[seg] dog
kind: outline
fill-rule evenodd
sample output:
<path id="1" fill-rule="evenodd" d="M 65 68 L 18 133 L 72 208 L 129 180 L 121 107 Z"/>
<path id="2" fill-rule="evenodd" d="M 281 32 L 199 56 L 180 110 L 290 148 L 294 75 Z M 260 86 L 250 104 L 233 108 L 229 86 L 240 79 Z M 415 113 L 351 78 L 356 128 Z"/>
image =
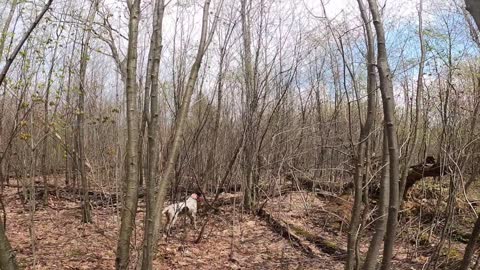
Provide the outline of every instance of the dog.
<path id="1" fill-rule="evenodd" d="M 171 228 L 173 227 L 176 221 L 179 216 L 187 215 L 194 226 L 195 229 L 197 229 L 196 219 L 197 211 L 197 202 L 202 200 L 202 195 L 198 193 L 193 193 L 189 198 L 182 202 L 177 203 L 169 205 L 162 210 L 162 215 L 166 218 L 164 230 L 167 236 L 170 235 Z"/>

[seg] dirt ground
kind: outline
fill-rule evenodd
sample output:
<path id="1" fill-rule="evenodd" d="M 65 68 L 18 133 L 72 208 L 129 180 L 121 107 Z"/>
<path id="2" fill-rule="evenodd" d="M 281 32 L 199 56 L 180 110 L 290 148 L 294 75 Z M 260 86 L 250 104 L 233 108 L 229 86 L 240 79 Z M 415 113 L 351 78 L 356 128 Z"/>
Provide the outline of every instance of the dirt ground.
<path id="1" fill-rule="evenodd" d="M 210 217 L 203 236 L 199 243 L 195 243 L 199 230 L 195 231 L 185 220 L 179 222 L 173 236 L 160 242 L 158 255 L 154 262 L 154 269 L 320 269 L 342 269 L 342 263 L 333 260 L 327 255 L 309 256 L 296 248 L 287 240 L 270 228 L 266 222 L 253 215 L 242 213 L 239 205 L 229 204 L 220 207 L 221 213 L 209 213 Z M 94 208 L 93 212 L 94 224 L 81 224 L 81 210 L 78 203 L 50 197 L 48 206 L 38 205 L 34 216 L 23 203 L 16 189 L 6 187 L 3 198 L 6 208 L 8 236 L 17 255 L 18 262 L 26 269 L 114 269 L 116 242 L 119 223 L 117 208 Z M 143 209 L 140 208 L 137 218 L 137 226 L 133 239 L 135 248 L 132 252 L 134 261 L 140 247 L 142 237 Z M 199 228 L 207 218 L 204 212 L 199 219 Z M 33 221 L 33 230 L 29 230 Z"/>
<path id="2" fill-rule="evenodd" d="M 241 194 L 224 194 L 220 199 L 229 202 L 219 206 L 220 212 L 206 211 L 206 207 L 200 207 L 199 228 L 208 220 L 203 236 L 198 243 L 195 243 L 200 230 L 195 230 L 184 220 L 177 223 L 173 236 L 160 241 L 158 254 L 154 261 L 154 269 L 322 269 L 326 270 L 343 269 L 343 260 L 342 253 L 346 248 L 346 233 L 348 225 L 348 217 L 351 201 L 342 198 L 330 199 L 322 198 L 308 192 L 292 192 L 269 199 L 265 205 L 264 210 L 303 240 L 299 243 L 311 251 L 306 253 L 294 240 L 284 236 L 266 220 L 251 214 L 244 213 L 239 203 Z M 93 224 L 81 224 L 81 210 L 78 202 L 50 197 L 47 206 L 39 204 L 33 217 L 15 189 L 8 186 L 4 191 L 3 202 L 6 207 L 7 225 L 8 236 L 17 255 L 18 262 L 26 269 L 114 269 L 115 253 L 119 223 L 118 215 L 120 211 L 115 207 L 98 207 L 93 210 Z M 399 243 L 394 259 L 395 269 L 421 269 L 428 258 L 428 254 L 410 254 L 408 246 Z M 131 265 L 135 264 L 142 240 L 144 209 L 141 201 L 137 219 L 137 223 L 132 242 L 133 248 Z M 365 236 L 360 244 L 360 252 L 366 252 L 369 238 Z M 307 241 L 309 237 L 320 238 L 323 242 Z"/>

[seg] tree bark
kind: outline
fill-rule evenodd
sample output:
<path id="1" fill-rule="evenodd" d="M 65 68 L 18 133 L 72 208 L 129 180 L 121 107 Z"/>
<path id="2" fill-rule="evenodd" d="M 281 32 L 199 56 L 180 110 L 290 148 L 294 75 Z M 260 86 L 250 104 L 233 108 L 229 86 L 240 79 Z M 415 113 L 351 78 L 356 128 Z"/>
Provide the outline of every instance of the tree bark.
<path id="1" fill-rule="evenodd" d="M 137 51 L 138 37 L 138 29 L 140 17 L 140 0 L 127 1 L 130 13 L 129 26 L 129 36 L 127 56 L 126 93 L 127 136 L 127 140 L 126 159 L 125 163 L 126 169 L 125 181 L 126 187 L 121 213 L 121 224 L 117 246 L 116 261 L 116 269 L 124 270 L 128 268 L 130 251 L 130 239 L 135 222 L 138 200 L 138 144 L 139 132 L 138 128 L 137 89 L 136 79 L 137 75 L 137 61 L 138 55 Z"/>
<path id="2" fill-rule="evenodd" d="M 241 13 L 242 31 L 244 52 L 243 61 L 244 69 L 245 91 L 246 96 L 244 118 L 245 122 L 246 138 L 244 150 L 244 154 L 245 162 L 244 161 L 245 176 L 244 185 L 242 185 L 244 194 L 244 207 L 247 209 L 253 209 L 255 203 L 256 191 L 255 182 L 256 174 L 255 170 L 256 150 L 256 133 L 254 126 L 255 117 L 258 105 L 258 96 L 255 90 L 251 49 L 251 40 L 249 11 L 247 8 L 247 0 L 241 0 Z"/>
<path id="3" fill-rule="evenodd" d="M 179 113 L 176 119 L 176 123 L 173 137 L 167 160 L 166 167 L 161 176 L 155 201 L 154 210 L 152 217 L 153 232 L 151 237 L 152 239 L 152 247 L 144 257 L 148 258 L 152 261 L 153 248 L 157 242 L 160 229 L 162 224 L 161 213 L 164 204 L 166 192 L 169 182 L 173 175 L 175 167 L 175 162 L 179 154 L 180 146 L 182 140 L 182 136 L 188 113 L 194 88 L 197 81 L 198 75 L 202 60 L 208 46 L 207 36 L 209 9 L 211 0 L 206 0 L 203 8 L 202 27 L 199 45 L 195 59 L 190 71 L 190 72 Z M 151 266 L 151 262 L 144 261 L 143 263 Z M 211 27 L 214 29 L 215 22 Z"/>
<path id="4" fill-rule="evenodd" d="M 480 31 L 480 1 L 476 0 L 465 0 L 466 8 L 466 9 L 472 16 L 477 26 L 477 31 Z"/>
<path id="5" fill-rule="evenodd" d="M 478 216 L 473 229 L 468 243 L 465 249 L 464 258 L 463 256 L 462 262 L 458 270 L 468 270 L 471 261 L 475 252 L 477 245 L 478 239 L 480 235 L 480 216 Z M 466 8 L 470 13 L 474 19 L 477 26 L 477 30 L 480 30 L 480 2 L 473 0 L 465 0 Z M 473 132 L 473 129 L 470 130 Z M 471 125 L 474 126 L 474 124 Z"/>
<path id="6" fill-rule="evenodd" d="M 0 268 L 6 270 L 14 270 L 19 269 L 17 263 L 16 264 L 15 254 L 11 246 L 9 241 L 6 236 L 5 226 L 4 228 L 5 221 L 4 220 L 0 220 Z"/>
<path id="7" fill-rule="evenodd" d="M 202 175 L 204 179 L 208 179 L 204 183 L 203 190 L 206 190 L 207 188 L 208 181 L 214 181 L 215 184 L 219 184 L 215 181 L 217 180 L 216 165 L 217 144 L 220 126 L 221 114 L 222 109 L 223 89 L 224 79 L 225 59 L 229 42 L 236 24 L 232 22 L 228 29 L 222 44 L 220 45 L 220 49 L 219 70 L 217 76 L 217 107 L 215 112 L 214 125 L 213 130 L 211 147 L 208 154 L 206 166 L 205 170 Z"/>
<path id="8" fill-rule="evenodd" d="M 5 43 L 7 39 L 8 33 L 9 28 L 18 3 L 18 0 L 13 0 L 11 3 L 11 5 L 9 13 L 6 18 L 3 26 L 1 35 L 0 40 L 0 61 L 2 61 L 3 55 L 4 53 Z"/>
<path id="9" fill-rule="evenodd" d="M 4 66 L 0 72 L 0 86 L 1 86 L 11 65 L 20 51 L 26 41 L 39 23 L 52 4 L 53 0 L 49 0 L 45 5 L 44 7 L 38 16 L 37 16 L 32 24 L 22 37 L 12 53 L 8 58 Z"/>
<path id="10" fill-rule="evenodd" d="M 18 2 L 17 0 L 13 0 L 11 4 L 10 10 L 5 20 L 0 38 L 0 62 L 2 60 L 4 53 L 5 44 L 7 39 L 8 33 L 9 28 L 15 12 Z M 4 113 L 6 94 L 6 88 L 5 88 L 3 96 L 1 100 L 0 119 L 0 145 L 2 145 L 3 127 Z M 0 181 L 2 190 L 3 192 L 4 183 L 5 177 L 4 179 L 5 159 L 1 157 L 0 162 Z M 7 180 L 8 182 L 8 175 Z M 4 153 L 1 154 L 4 155 Z"/>
<path id="11" fill-rule="evenodd" d="M 380 188 L 380 197 L 378 205 L 377 220 L 375 224 L 375 231 L 370 243 L 364 265 L 362 266 L 362 270 L 373 270 L 377 269 L 378 260 L 378 256 L 381 245 L 385 235 L 385 229 L 388 211 L 389 191 L 389 168 L 388 164 L 389 160 L 388 141 L 385 130 L 384 129 L 383 147 L 382 160 L 382 164 Z"/>
<path id="12" fill-rule="evenodd" d="M 6 76 L 13 62 L 23 46 L 26 41 L 29 37 L 52 4 L 53 0 L 49 0 L 45 5 L 45 6 L 16 46 L 14 50 L 7 60 L 4 66 L 0 72 L 0 87 L 2 86 Z M 10 270 L 19 269 L 9 241 L 6 235 L 4 224 L 3 222 L 0 226 L 0 269 Z M 0 161 L 0 164 L 3 159 L 3 155 Z"/>
<path id="13" fill-rule="evenodd" d="M 420 116 L 421 103 L 423 92 L 423 79 L 425 56 L 426 52 L 424 43 L 423 34 L 423 21 L 422 17 L 423 7 L 423 0 L 420 0 L 419 4 L 418 13 L 419 23 L 418 30 L 418 34 L 420 46 L 420 57 L 419 68 L 418 72 L 416 93 L 415 106 L 415 114 L 413 126 L 412 136 L 409 136 L 409 138 L 406 149 L 407 148 L 406 159 L 400 182 L 399 198 L 403 198 L 405 195 L 407 178 L 411 160 L 413 155 L 416 151 L 417 147 L 416 148 L 418 133 L 418 124 Z"/>
<path id="14" fill-rule="evenodd" d="M 368 0 L 373 22 L 377 36 L 377 68 L 379 73 L 380 89 L 382 98 L 384 119 L 384 123 L 387 135 L 389 150 L 390 189 L 389 206 L 387 225 L 381 269 L 386 270 L 390 269 L 391 262 L 396 234 L 397 221 L 399 202 L 399 167 L 398 146 L 395 121 L 394 116 L 395 105 L 394 100 L 392 80 L 392 75 L 390 71 L 386 46 L 385 33 L 381 16 L 378 8 L 378 4 L 377 0 Z"/>
<path id="15" fill-rule="evenodd" d="M 88 193 L 89 186 L 86 172 L 85 141 L 85 131 L 84 127 L 85 109 L 86 79 L 86 73 L 88 61 L 89 45 L 91 37 L 92 27 L 98 5 L 98 0 L 95 0 L 91 5 L 87 18 L 86 27 L 84 34 L 84 38 L 82 42 L 80 65 L 79 80 L 80 80 L 78 101 L 77 124 L 78 165 L 78 169 L 81 177 L 82 193 L 82 222 L 87 223 L 92 223 L 91 210 Z"/>
<path id="16" fill-rule="evenodd" d="M 469 241 L 465 249 L 464 257 L 463 258 L 460 267 L 457 269 L 462 270 L 468 270 L 476 249 L 479 236 L 480 236 L 480 216 L 478 216 L 473 228 Z"/>
<path id="17" fill-rule="evenodd" d="M 44 139 L 43 144 L 41 164 L 42 176 L 43 179 L 45 192 L 44 193 L 44 203 L 47 204 L 48 202 L 48 181 L 47 176 L 48 172 L 47 168 L 47 164 L 48 144 L 49 140 L 48 135 L 50 131 L 49 117 L 50 95 L 50 91 L 52 84 L 52 78 L 57 56 L 58 46 L 60 37 L 63 30 L 63 27 L 57 27 L 57 34 L 52 58 L 47 78 L 47 84 L 45 92 L 44 109 Z"/>
<path id="18" fill-rule="evenodd" d="M 158 162 L 159 143 L 158 140 L 158 126 L 159 110 L 158 106 L 159 84 L 159 69 L 162 47 L 162 39 L 163 17 L 165 7 L 164 0 L 155 1 L 153 24 L 153 31 L 151 43 L 152 50 L 152 54 L 150 99 L 150 112 L 147 117 L 148 121 L 148 128 L 147 165 L 145 181 L 146 191 L 146 210 L 142 256 L 140 265 L 142 270 L 152 269 L 152 252 L 148 252 L 153 249 L 153 224 L 155 196 L 156 176 L 158 170 L 157 166 Z"/>
<path id="19" fill-rule="evenodd" d="M 354 177 L 354 201 L 348 235 L 347 250 L 347 259 L 345 267 L 346 270 L 356 269 L 360 266 L 356 264 L 356 253 L 357 239 L 361 224 L 360 219 L 362 204 L 363 178 L 366 161 L 368 153 L 368 148 L 367 148 L 376 110 L 376 85 L 375 62 L 374 43 L 372 30 L 366 12 L 363 2 L 363 0 L 358 0 L 358 3 L 365 29 L 367 42 L 367 71 L 368 75 L 367 86 L 367 114 L 364 126 L 361 127 L 359 142 L 357 149 L 356 160 L 356 167 Z"/>

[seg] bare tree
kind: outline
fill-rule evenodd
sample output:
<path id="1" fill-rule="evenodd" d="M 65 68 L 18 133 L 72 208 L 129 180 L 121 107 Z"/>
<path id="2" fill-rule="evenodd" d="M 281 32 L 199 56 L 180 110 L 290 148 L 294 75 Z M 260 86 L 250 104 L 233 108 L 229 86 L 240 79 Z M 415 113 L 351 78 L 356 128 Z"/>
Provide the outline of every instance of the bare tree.
<path id="1" fill-rule="evenodd" d="M 13 270 L 19 269 L 19 268 L 16 261 L 15 255 L 8 239 L 6 236 L 5 227 L 5 222 L 0 222 L 0 265 L 2 269 Z"/>
<path id="2" fill-rule="evenodd" d="M 376 108 L 376 87 L 375 58 L 373 35 L 369 19 L 362 0 L 357 0 L 359 7 L 366 34 L 367 46 L 367 72 L 368 76 L 367 83 L 367 113 L 365 123 L 361 128 L 360 135 L 355 161 L 354 187 L 354 202 L 348 236 L 348 254 L 345 269 L 349 269 L 359 268 L 358 264 L 355 268 L 355 263 L 357 239 L 359 231 L 363 187 L 364 172 L 368 157 L 368 145 L 374 120 Z M 371 253 L 371 259 L 366 261 L 370 264 L 373 264 L 373 266 L 364 265 L 364 269 L 371 269 L 375 266 L 376 258 L 376 253 L 378 253 L 378 244 L 373 243 Z"/>
<path id="3" fill-rule="evenodd" d="M 78 101 L 77 124 L 77 143 L 78 163 L 78 167 L 81 179 L 83 199 L 82 204 L 82 222 L 87 223 L 92 223 L 91 210 L 88 193 L 89 189 L 88 181 L 86 173 L 85 140 L 85 132 L 84 128 L 85 108 L 86 82 L 86 72 L 89 55 L 88 51 L 91 35 L 91 29 L 95 16 L 99 1 L 95 0 L 91 4 L 87 18 L 86 28 L 82 42 L 79 78 L 80 83 Z"/>
<path id="4" fill-rule="evenodd" d="M 13 0 L 10 4 L 10 9 L 6 19 L 3 26 L 0 39 L 0 60 L 2 60 L 4 54 L 5 44 L 7 40 L 8 32 L 16 9 L 18 4 L 18 0 Z"/>
<path id="5" fill-rule="evenodd" d="M 8 33 L 16 8 L 18 4 L 17 0 L 11 2 L 10 9 L 6 19 L 3 26 L 0 38 L 0 60 L 1 62 L 4 55 L 5 45 L 7 39 Z M 2 109 L 0 112 L 0 146 L 2 142 L 3 130 L 4 113 L 5 100 L 6 94 L 4 93 L 1 101 L 2 103 Z M 2 189 L 5 176 L 5 171 L 4 173 L 5 167 L 5 159 L 0 159 L 0 182 L 2 182 Z"/>
<path id="6" fill-rule="evenodd" d="M 129 23 L 129 35 L 127 57 L 126 86 L 127 136 L 126 161 L 125 160 L 126 172 L 125 180 L 126 188 L 122 207 L 121 218 L 121 224 L 117 246 L 116 261 L 116 269 L 127 269 L 129 264 L 130 244 L 130 239 L 135 222 L 138 200 L 138 181 L 139 177 L 138 158 L 138 118 L 137 100 L 138 92 L 136 81 L 137 73 L 137 57 L 138 29 L 140 17 L 140 0 L 126 0 L 130 14 Z"/>
<path id="7" fill-rule="evenodd" d="M 200 40 L 196 56 L 191 68 L 180 108 L 179 114 L 176 118 L 175 128 L 172 141 L 166 161 L 166 167 L 160 177 L 152 218 L 153 220 L 152 225 L 153 229 L 152 238 L 152 249 L 158 241 L 158 236 L 162 220 L 160 215 L 162 211 L 168 184 L 173 175 L 175 167 L 175 163 L 179 154 L 182 135 L 184 131 L 185 124 L 190 106 L 191 99 L 197 80 L 203 57 L 207 49 L 214 31 L 218 17 L 215 17 L 209 33 L 208 35 L 208 21 L 211 0 L 206 0 L 203 7 L 202 26 Z M 145 255 L 144 253 L 144 258 L 152 259 L 153 250 L 146 250 L 151 254 Z M 151 265 L 151 262 L 144 260 L 143 264 Z M 218 10 L 219 12 L 221 8 L 221 3 Z"/>
<path id="8" fill-rule="evenodd" d="M 37 17 L 18 43 L 13 51 L 9 56 L 4 66 L 0 72 L 0 86 L 1 88 L 10 67 L 22 48 L 26 41 L 39 23 L 52 4 L 53 0 L 49 0 L 44 7 Z M 11 247 L 10 243 L 5 233 L 5 222 L 4 220 L 0 226 L 0 268 L 10 270 L 18 269 L 14 254 Z M 4 157 L 2 152 L 2 157 L 0 157 L 0 165 Z"/>
<path id="9" fill-rule="evenodd" d="M 480 30 L 480 2 L 475 0 L 465 0 L 466 8 L 470 13 L 474 19 L 475 22 L 477 26 L 477 30 Z"/>
<path id="10" fill-rule="evenodd" d="M 48 200 L 48 181 L 47 177 L 48 171 L 47 165 L 48 153 L 49 140 L 48 136 L 51 131 L 51 126 L 49 114 L 49 108 L 54 102 L 51 103 L 50 96 L 51 98 L 51 90 L 53 82 L 53 75 L 58 55 L 59 44 L 62 33 L 64 28 L 64 24 L 60 24 L 56 30 L 55 36 L 55 40 L 50 42 L 55 42 L 53 50 L 53 54 L 47 76 L 47 83 L 45 91 L 44 106 L 44 136 L 42 152 L 41 164 L 42 176 L 44 183 L 44 203 L 47 204 Z"/>
<path id="11" fill-rule="evenodd" d="M 465 249 L 464 255 L 461 264 L 458 269 L 461 270 L 468 270 L 476 249 L 479 236 L 480 236 L 480 214 L 477 218 L 472 230 L 469 241 Z M 477 34 L 480 29 L 480 2 L 473 0 L 465 0 L 466 8 L 474 19 L 477 26 Z M 470 132 L 474 132 L 474 129 L 472 128 Z M 471 127 L 475 127 L 474 126 L 473 122 Z M 478 107 L 476 107 L 476 111 L 478 111 Z"/>
<path id="12" fill-rule="evenodd" d="M 479 222 L 472 221 L 476 203 L 468 204 L 478 186 L 479 164 L 478 116 L 480 109 L 480 97 L 478 29 L 469 13 L 455 1 L 439 9 L 432 1 L 419 0 L 406 5 L 418 7 L 418 26 L 414 14 L 396 13 L 395 7 L 372 0 L 358 0 L 356 8 L 349 5 L 340 8 L 361 10 L 335 16 L 330 8 L 338 3 L 334 1 L 321 1 L 323 8 L 310 1 L 271 1 L 259 0 L 225 1 L 225 8 L 214 14 L 224 0 L 192 1 L 111 1 L 89 0 L 82 7 L 79 1 L 65 1 L 51 12 L 47 11 L 48 24 L 40 23 L 20 50 L 0 88 L 0 189 L 9 223 L 0 229 L 0 248 L 5 262 L 11 258 L 15 244 L 3 241 L 2 230 L 14 242 L 21 234 L 8 231 L 19 223 L 17 205 L 22 202 L 27 210 L 25 226 L 28 230 L 28 267 L 43 265 L 43 246 L 44 214 L 53 210 L 48 207 L 39 211 L 39 197 L 56 205 L 64 199 L 80 201 L 83 221 L 88 221 L 93 213 L 110 213 L 119 216 L 116 261 L 116 269 L 150 269 L 176 262 L 155 256 L 155 251 L 178 256 L 163 244 L 159 245 L 162 223 L 161 211 L 166 200 L 175 202 L 188 193 L 200 190 L 206 194 L 206 209 L 200 204 L 202 226 L 196 237 L 196 243 L 214 235 L 207 233 L 227 224 L 216 220 L 232 220 L 233 227 L 253 217 L 258 209 L 271 213 L 271 219 L 300 227 L 287 226 L 281 233 L 292 232 L 315 253 L 327 247 L 312 237 L 337 242 L 328 248 L 347 254 L 341 268 L 371 270 L 379 268 L 383 256 L 383 269 L 404 266 L 408 260 L 398 261 L 391 253 L 423 260 L 427 246 L 435 246 L 430 269 L 461 259 L 452 234 L 468 237 L 463 225 L 470 226 L 473 235 L 465 251 L 462 268 L 472 267 L 468 262 L 477 257 Z M 11 0 L 0 8 L 2 68 L 48 0 L 27 1 Z M 190 246 L 191 231 L 169 238 L 168 244 Z M 292 211 L 277 216 L 273 212 L 281 209 L 291 193 Z M 240 223 L 228 212 L 244 210 Z M 436 155 L 438 162 L 423 162 L 425 155 Z M 315 205 L 321 201 L 324 208 L 308 211 L 313 200 Z M 295 213 L 300 205 L 305 207 L 305 216 Z M 451 175 L 449 184 L 439 177 L 445 174 Z M 400 215 L 402 193 L 406 208 Z M 10 199 L 17 194 L 22 198 L 18 203 Z M 111 226 L 113 220 L 93 227 Z M 425 185 L 415 184 L 418 179 L 426 179 Z M 237 236 L 233 229 L 232 250 Z M 406 18 L 416 26 L 403 24 Z M 395 106 L 393 99 L 402 101 L 400 106 Z M 231 199 L 234 205 L 222 205 Z M 61 181 L 64 170 L 65 186 Z"/>
<path id="13" fill-rule="evenodd" d="M 29 37 L 41 20 L 45 14 L 49 9 L 53 1 L 54 0 L 49 0 L 45 5 L 41 12 L 37 16 L 32 24 L 29 28 L 24 34 L 16 46 L 11 54 L 9 55 L 7 60 L 5 64 L 0 72 L 0 86 L 1 86 L 10 67 L 18 54 Z"/>
<path id="14" fill-rule="evenodd" d="M 424 74 L 425 58 L 426 52 L 423 34 L 423 19 L 422 15 L 423 9 L 423 2 L 424 1 L 420 0 L 418 10 L 418 20 L 419 18 L 418 34 L 420 49 L 420 56 L 418 70 L 417 83 L 416 87 L 415 108 L 415 114 L 411 124 L 412 127 L 410 128 L 411 136 L 408 136 L 407 145 L 407 150 L 404 167 L 402 173 L 400 180 L 400 184 L 399 195 L 402 199 L 405 195 L 405 187 L 409 169 L 412 157 L 415 152 L 417 152 L 417 142 L 418 136 L 419 122 L 421 107 L 421 101 L 423 97 L 423 93 L 424 83 L 423 78 Z"/>
<path id="15" fill-rule="evenodd" d="M 216 89 L 217 101 L 215 114 L 214 119 L 214 124 L 211 141 L 212 146 L 209 151 L 206 164 L 206 168 L 202 174 L 204 179 L 207 179 L 204 184 L 203 189 L 206 190 L 208 182 L 206 181 L 212 181 L 217 179 L 217 175 L 216 173 L 217 169 L 216 158 L 218 147 L 218 141 L 220 126 L 221 115 L 223 108 L 223 96 L 225 76 L 225 71 L 227 68 L 228 64 L 225 59 L 231 42 L 230 42 L 233 32 L 238 21 L 229 21 L 227 29 L 224 34 L 222 42 L 219 46 L 220 59 L 218 64 L 219 68 L 217 76 Z"/>
<path id="16" fill-rule="evenodd" d="M 399 199 L 399 187 L 398 183 L 399 175 L 399 164 L 398 147 L 395 120 L 394 114 L 395 106 L 393 93 L 392 76 L 389 66 L 385 37 L 385 32 L 382 19 L 378 7 L 378 2 L 375 0 L 368 0 L 373 22 L 377 36 L 377 67 L 379 75 L 380 86 L 380 90 L 382 98 L 383 107 L 384 123 L 387 135 L 389 150 L 389 166 L 390 188 L 387 225 L 381 270 L 385 270 L 390 269 L 391 261 L 393 254 L 394 244 L 396 237 L 396 231 L 398 215 Z"/>
<path id="17" fill-rule="evenodd" d="M 378 263 L 378 256 L 381 245 L 385 235 L 386 224 L 389 196 L 389 161 L 388 140 L 386 136 L 386 131 L 384 130 L 382 153 L 382 164 L 380 184 L 380 195 L 378 208 L 377 215 L 378 215 L 377 220 L 375 224 L 375 231 L 370 243 L 365 260 L 365 262 L 362 267 L 362 270 L 372 270 L 377 269 Z"/>
<path id="18" fill-rule="evenodd" d="M 158 134 L 159 124 L 159 110 L 158 106 L 159 100 L 159 69 L 162 47 L 162 34 L 163 20 L 165 5 L 164 0 L 155 1 L 153 20 L 153 31 L 150 45 L 152 54 L 151 62 L 150 87 L 150 94 L 149 115 L 147 115 L 148 125 L 147 165 L 145 181 L 146 191 L 146 212 L 144 224 L 144 231 L 143 248 L 142 252 L 143 256 L 139 262 L 143 270 L 152 269 L 152 259 L 148 256 L 152 256 L 153 242 L 153 223 L 154 211 L 156 178 L 158 167 L 159 138 Z"/>
<path id="19" fill-rule="evenodd" d="M 258 95 L 255 83 L 251 49 L 250 16 L 250 7 L 247 7 L 247 0 L 241 0 L 241 17 L 244 55 L 243 58 L 245 89 L 245 110 L 244 114 L 245 124 L 245 135 L 246 137 L 244 150 L 245 168 L 245 179 L 243 187 L 244 195 L 244 207 L 247 209 L 253 209 L 255 204 L 256 196 L 258 173 L 255 167 L 257 144 L 257 136 L 255 126 L 258 103 Z"/>

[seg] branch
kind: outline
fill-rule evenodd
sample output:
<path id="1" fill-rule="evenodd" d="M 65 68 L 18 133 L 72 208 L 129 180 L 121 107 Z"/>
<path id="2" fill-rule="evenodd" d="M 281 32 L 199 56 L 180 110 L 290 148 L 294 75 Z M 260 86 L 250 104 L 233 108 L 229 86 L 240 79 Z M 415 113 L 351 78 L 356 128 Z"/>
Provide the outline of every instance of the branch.
<path id="1" fill-rule="evenodd" d="M 53 0 L 48 0 L 48 1 L 41 12 L 36 18 L 28 30 L 23 36 L 15 48 L 13 52 L 8 58 L 5 65 L 1 71 L 0 74 L 0 86 L 1 86 L 11 65 L 20 51 L 26 41 L 38 24 L 52 4 Z"/>

